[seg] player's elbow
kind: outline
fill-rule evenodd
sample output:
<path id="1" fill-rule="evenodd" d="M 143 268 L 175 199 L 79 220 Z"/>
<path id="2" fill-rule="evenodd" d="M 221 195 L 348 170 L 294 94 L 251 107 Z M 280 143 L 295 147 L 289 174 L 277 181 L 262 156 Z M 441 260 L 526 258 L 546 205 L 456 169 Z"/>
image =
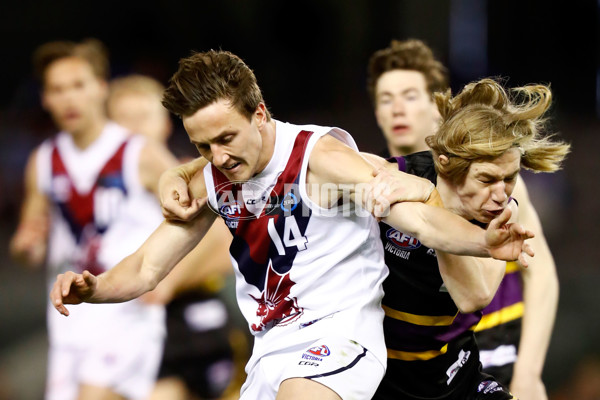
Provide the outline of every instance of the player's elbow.
<path id="1" fill-rule="evenodd" d="M 469 295 L 463 298 L 455 304 L 461 313 L 472 313 L 480 310 L 484 308 L 489 305 L 493 298 L 494 293 L 486 288 L 478 288 L 477 290 L 473 290 Z"/>
<path id="2" fill-rule="evenodd" d="M 122 262 L 123 266 L 122 271 L 129 271 L 124 274 L 122 279 L 127 280 L 133 280 L 128 285 L 133 292 L 135 298 L 156 288 L 162 277 L 157 272 L 157 268 L 153 267 L 153 264 L 144 256 L 142 252 L 139 250 L 128 257 Z"/>
<path id="3" fill-rule="evenodd" d="M 142 269 L 142 270 L 139 276 L 140 277 L 139 284 L 139 289 L 142 294 L 154 290 L 157 286 L 160 281 L 160 279 L 158 276 L 147 269 Z"/>

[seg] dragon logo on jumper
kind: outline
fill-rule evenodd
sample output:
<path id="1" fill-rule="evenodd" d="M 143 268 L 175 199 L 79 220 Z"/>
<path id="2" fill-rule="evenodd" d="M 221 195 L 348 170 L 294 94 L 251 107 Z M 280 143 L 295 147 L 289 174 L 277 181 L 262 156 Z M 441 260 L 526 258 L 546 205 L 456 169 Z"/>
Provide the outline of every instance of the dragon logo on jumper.
<path id="1" fill-rule="evenodd" d="M 397 247 L 402 249 L 409 250 L 414 250 L 420 247 L 421 245 L 420 241 L 416 238 L 409 235 L 403 233 L 397 230 L 392 228 L 386 232 L 386 236 L 389 241 Z"/>
<path id="2" fill-rule="evenodd" d="M 250 295 L 258 304 L 256 314 L 260 319 L 259 324 L 252 324 L 252 330 L 258 332 L 275 325 L 282 326 L 286 325 L 298 319 L 303 313 L 303 308 L 298 306 L 296 297 L 290 297 L 290 289 L 295 283 L 289 277 L 289 272 L 285 274 L 281 275 L 274 270 L 271 261 L 269 261 L 265 288 L 262 293 L 260 299 Z"/>

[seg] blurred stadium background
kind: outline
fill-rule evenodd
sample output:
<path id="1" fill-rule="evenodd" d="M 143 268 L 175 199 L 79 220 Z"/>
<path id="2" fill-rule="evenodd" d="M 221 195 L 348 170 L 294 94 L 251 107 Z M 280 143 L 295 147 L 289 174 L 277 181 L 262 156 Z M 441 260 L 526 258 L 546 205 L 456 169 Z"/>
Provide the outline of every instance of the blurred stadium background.
<path id="1" fill-rule="evenodd" d="M 237 53 L 254 69 L 268 105 L 276 118 L 285 121 L 339 126 L 351 132 L 363 151 L 379 152 L 384 146 L 366 92 L 366 64 L 371 53 L 388 45 L 391 39 L 422 38 L 450 69 L 453 90 L 472 80 L 491 75 L 504 77 L 510 86 L 539 82 L 550 83 L 554 93 L 553 128 L 574 145 L 563 172 L 548 176 L 524 174 L 533 200 L 539 212 L 557 264 L 562 289 L 556 325 L 543 376 L 552 398 L 578 378 L 600 382 L 600 255 L 598 153 L 600 146 L 600 0 L 573 0 L 569 2 L 460 0 L 307 0 L 300 2 L 269 0 L 176 1 L 172 0 L 77 2 L 72 0 L 26 1 L 1 3 L 0 11 L 0 233 L 0 399 L 42 399 L 46 359 L 45 308 L 46 299 L 45 272 L 19 269 L 7 256 L 8 241 L 15 228 L 22 192 L 23 169 L 28 153 L 55 129 L 39 104 L 39 88 L 33 77 L 30 60 L 32 50 L 45 41 L 94 37 L 103 41 L 110 49 L 113 78 L 133 72 L 149 74 L 165 83 L 176 69 L 179 58 L 189 55 L 192 50 L 223 49 Z M 175 121 L 177 128 L 172 145 L 175 152 L 194 154 L 179 121 Z"/>

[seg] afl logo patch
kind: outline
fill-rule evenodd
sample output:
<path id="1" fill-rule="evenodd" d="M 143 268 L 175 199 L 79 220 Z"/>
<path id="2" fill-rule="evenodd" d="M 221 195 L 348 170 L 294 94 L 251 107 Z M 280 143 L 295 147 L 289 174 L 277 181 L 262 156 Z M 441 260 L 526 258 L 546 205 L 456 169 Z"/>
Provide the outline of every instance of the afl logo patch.
<path id="1" fill-rule="evenodd" d="M 389 241 L 390 242 L 397 247 L 406 250 L 414 250 L 420 247 L 421 245 L 420 241 L 416 238 L 405 234 L 395 229 L 391 228 L 386 232 L 386 236 Z"/>
<path id="2" fill-rule="evenodd" d="M 220 209 L 219 210 L 219 214 L 223 216 L 228 219 L 238 219 L 241 215 L 241 207 L 237 201 L 234 201 L 229 203 L 221 205 Z"/>

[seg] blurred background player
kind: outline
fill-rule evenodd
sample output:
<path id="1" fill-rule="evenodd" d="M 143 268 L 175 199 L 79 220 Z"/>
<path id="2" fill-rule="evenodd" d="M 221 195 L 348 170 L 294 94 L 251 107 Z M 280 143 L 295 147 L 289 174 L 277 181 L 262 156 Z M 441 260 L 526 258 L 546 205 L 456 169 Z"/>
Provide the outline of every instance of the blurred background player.
<path id="1" fill-rule="evenodd" d="M 45 43 L 34 52 L 34 66 L 42 85 L 42 103 L 60 131 L 56 136 L 43 142 L 30 156 L 25 170 L 25 194 L 18 227 L 10 243 L 11 256 L 28 266 L 39 266 L 47 261 L 49 279 L 68 269 L 103 271 L 134 251 L 162 221 L 161 211 L 155 195 L 159 177 L 164 170 L 177 164 L 176 160 L 164 146 L 136 135 L 106 118 L 105 106 L 108 90 L 109 64 L 107 51 L 101 42 L 91 39 L 78 43 L 65 41 Z M 73 308 L 73 319 L 58 318 L 55 312 L 48 314 L 49 350 L 46 391 L 46 399 L 103 399 L 145 399 L 150 392 L 157 374 L 164 338 L 164 306 L 136 301 L 126 303 L 103 305 L 92 313 L 87 312 L 89 305 Z"/>
<path id="2" fill-rule="evenodd" d="M 517 268 L 514 263 L 508 263 L 505 276 L 494 299 L 483 311 L 484 315 L 476 330 L 476 336 L 481 352 L 481 360 L 485 371 L 493 375 L 501 382 L 509 386 L 515 396 L 525 399 L 539 400 L 547 398 L 541 376 L 555 317 L 558 299 L 558 282 L 554 260 L 546 242 L 538 216 L 530 200 L 523 179 L 519 177 L 513 193 L 519 204 L 519 222 L 537 234 L 530 242 L 536 254 L 527 269 Z M 374 53 L 369 61 L 368 70 L 368 90 L 374 106 L 376 120 L 387 142 L 387 147 L 382 156 L 401 156 L 429 149 L 424 139 L 435 132 L 439 123 L 439 113 L 431 95 L 436 92 L 442 92 L 448 89 L 447 71 L 443 64 L 436 60 L 431 49 L 420 40 L 394 41 L 389 46 Z"/>
<path id="3" fill-rule="evenodd" d="M 150 399 L 158 400 L 167 399 L 171 400 L 237 398 L 241 385 L 245 378 L 243 369 L 249 355 L 248 338 L 236 323 L 241 318 L 232 298 L 234 289 L 230 286 L 233 270 L 228 252 L 231 235 L 221 220 L 217 220 L 202 242 L 160 283 L 156 289 L 144 297 L 145 301 L 167 304 L 167 336 L 158 379 Z M 169 113 L 161 103 L 164 87 L 160 82 L 149 76 L 135 74 L 114 79 L 110 83 L 107 107 L 110 118 L 132 131 L 145 135 L 166 145 L 173 132 L 173 126 Z"/>

